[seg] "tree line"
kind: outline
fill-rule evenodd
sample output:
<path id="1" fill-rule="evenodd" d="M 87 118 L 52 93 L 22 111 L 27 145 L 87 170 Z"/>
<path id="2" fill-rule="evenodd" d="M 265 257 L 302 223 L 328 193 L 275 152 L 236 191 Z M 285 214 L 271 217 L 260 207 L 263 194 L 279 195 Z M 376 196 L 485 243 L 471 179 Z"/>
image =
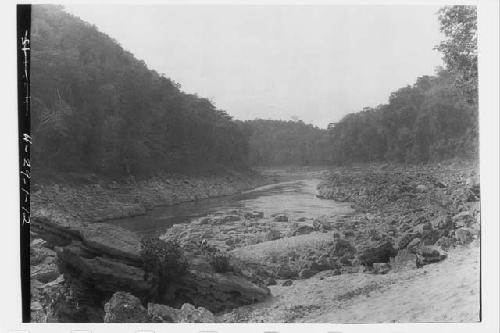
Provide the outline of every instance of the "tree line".
<path id="1" fill-rule="evenodd" d="M 270 120 L 257 119 L 244 122 L 251 128 L 251 134 L 249 144 L 249 163 L 252 165 L 270 166 L 285 165 L 325 165 L 330 163 L 326 152 L 328 151 L 330 143 L 325 131 L 319 128 L 301 121 L 292 121 Z"/>
<path id="2" fill-rule="evenodd" d="M 454 158 L 462 158 L 473 159 L 478 157 L 477 51 L 477 25 L 476 8 L 472 6 L 449 6 L 441 8 L 438 14 L 440 28 L 446 39 L 435 47 L 443 54 L 445 68 L 439 68 L 434 76 L 420 76 L 414 84 L 399 89 L 391 94 L 387 103 L 376 107 L 367 107 L 359 112 L 348 114 L 338 122 L 329 124 L 326 131 L 298 122 L 256 121 L 251 123 L 255 133 L 250 139 L 250 161 L 257 164 L 333 164 L 382 162 L 424 163 Z"/>
<path id="3" fill-rule="evenodd" d="M 478 123 L 477 104 L 469 104 L 455 84 L 457 76 L 448 70 L 441 70 L 434 76 L 426 76 L 418 78 L 415 84 L 398 90 L 392 93 L 388 103 L 374 108 L 366 108 L 360 112 L 347 115 L 337 123 L 329 125 L 328 132 L 333 163 L 388 161 L 410 163 L 424 163 L 453 158 L 477 158 L 478 140 Z"/>
<path id="4" fill-rule="evenodd" d="M 223 110 L 217 109 L 210 100 L 182 92 L 179 84 L 152 70 L 95 27 L 65 12 L 61 7 L 49 5 L 34 5 L 33 9 L 31 37 L 32 42 L 31 67 L 32 166 L 34 170 L 51 170 L 55 172 L 83 172 L 119 176 L 148 176 L 160 172 L 198 172 L 221 168 L 246 168 L 251 165 L 317 165 L 385 161 L 420 163 L 456 157 L 477 158 L 478 134 L 476 11 L 474 6 L 453 6 L 441 8 L 438 17 L 445 40 L 436 47 L 443 55 L 445 67 L 438 70 L 435 75 L 419 77 L 413 85 L 401 88 L 391 94 L 386 104 L 366 108 L 322 129 L 297 121 L 260 120 L 236 121 Z"/>

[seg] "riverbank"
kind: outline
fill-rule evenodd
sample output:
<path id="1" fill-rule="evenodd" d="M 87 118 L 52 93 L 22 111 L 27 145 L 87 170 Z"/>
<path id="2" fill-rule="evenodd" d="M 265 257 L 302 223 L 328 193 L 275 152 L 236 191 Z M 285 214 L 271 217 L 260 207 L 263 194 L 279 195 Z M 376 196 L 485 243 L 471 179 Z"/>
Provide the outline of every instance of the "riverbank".
<path id="1" fill-rule="evenodd" d="M 274 178 L 252 171 L 242 172 L 228 171 L 223 175 L 190 177 L 179 175 L 170 175 L 158 176 L 141 181 L 129 180 L 125 182 L 107 181 L 87 181 L 83 183 L 53 183 L 35 184 L 31 197 L 31 215 L 49 217 L 53 219 L 82 221 L 87 222 L 97 222 L 146 214 L 147 210 L 157 206 L 168 205 L 214 197 L 231 195 L 272 182 Z"/>
<path id="2" fill-rule="evenodd" d="M 294 176 L 288 171 L 284 172 L 292 179 L 307 177 L 322 178 L 316 195 L 326 200 L 342 201 L 355 209 L 350 211 L 332 210 L 331 214 L 321 215 L 283 208 L 278 204 L 265 204 L 262 211 L 248 208 L 221 210 L 172 227 L 160 237 L 165 241 L 177 241 L 189 262 L 191 275 L 181 283 L 172 285 L 171 295 L 181 295 L 176 301 L 165 303 L 178 308 L 185 302 L 202 308 L 201 312 L 212 320 L 224 322 L 311 322 L 476 321 L 479 298 L 478 290 L 480 227 L 479 183 L 476 166 L 466 164 L 450 164 L 406 167 L 383 165 L 319 170 Z M 63 239 L 62 252 L 58 249 L 39 260 L 42 264 L 57 257 L 85 276 L 106 295 L 106 318 L 122 318 L 122 310 L 132 303 L 141 302 L 133 296 L 144 299 L 143 272 L 137 260 L 139 244 L 137 235 L 105 223 L 60 223 L 53 219 L 36 220 L 47 239 Z M 382 311 L 372 311 L 372 316 L 355 315 L 345 309 L 366 306 L 379 306 Z M 85 318 L 103 319 L 103 303 L 92 305 Z M 147 309 L 139 306 L 143 321 L 152 321 L 149 304 Z M 425 300 L 437 300 L 433 311 L 421 307 Z M 300 192 L 300 188 L 286 187 L 287 196 Z M 451 312 L 439 306 L 456 308 L 457 312 Z M 114 291 L 124 291 L 132 294 L 116 294 L 111 298 Z M 52 286 L 41 285 L 40 290 L 51 290 Z M 284 171 L 272 170 L 269 174 L 278 175 Z M 38 281 L 45 276 L 40 268 Z M 317 210 L 318 205 L 313 202 L 310 209 Z M 107 236 L 113 234 L 113 243 Z M 261 202 L 270 201 L 264 196 Z"/>
<path id="3" fill-rule="evenodd" d="M 141 236 L 120 227 L 100 222 L 145 214 L 149 208 L 164 205 L 170 205 L 212 197 L 233 195 L 274 181 L 273 177 L 263 176 L 253 171 L 243 172 L 228 171 L 221 175 L 199 177 L 165 176 L 139 181 L 130 180 L 126 182 L 86 180 L 82 182 L 67 182 L 34 184 L 31 199 L 31 244 L 30 249 L 32 322 L 102 322 L 104 317 L 104 302 L 115 292 L 120 290 L 131 292 L 146 299 L 151 286 L 144 279 L 144 272 L 140 256 Z M 191 272 L 190 284 L 184 287 L 197 289 L 200 296 L 209 289 L 204 283 L 211 280 L 212 288 L 217 291 L 217 298 L 221 303 L 226 298 L 228 304 L 246 304 L 254 299 L 260 299 L 267 295 L 267 290 L 258 287 L 237 276 L 206 276 L 212 272 Z M 239 293 L 241 297 L 228 299 L 233 293 Z M 214 300 L 215 296 L 205 295 L 207 301 Z M 201 281 L 199 276 L 205 276 L 206 281 Z"/>

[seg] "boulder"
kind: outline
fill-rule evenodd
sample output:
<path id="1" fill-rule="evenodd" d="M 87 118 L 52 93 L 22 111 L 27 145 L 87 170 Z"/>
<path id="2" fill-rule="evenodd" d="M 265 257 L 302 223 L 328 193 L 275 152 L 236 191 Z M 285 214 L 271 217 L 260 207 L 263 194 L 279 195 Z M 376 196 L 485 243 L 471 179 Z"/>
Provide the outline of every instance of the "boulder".
<path id="1" fill-rule="evenodd" d="M 47 248 L 47 243 L 41 239 L 36 238 L 31 241 L 30 246 L 30 278 L 33 280 L 37 280 L 43 283 L 47 283 L 51 281 L 56 279 L 60 274 L 57 264 L 56 252 L 51 249 Z"/>
<path id="2" fill-rule="evenodd" d="M 454 225 L 453 220 L 450 215 L 441 215 L 431 221 L 433 228 L 441 230 L 448 230 L 453 229 Z"/>
<path id="3" fill-rule="evenodd" d="M 270 296 L 270 290 L 265 287 L 258 286 L 245 278 L 232 272 L 224 273 L 211 273 L 196 271 L 190 271 L 181 279 L 170 284 L 164 298 L 164 302 L 178 306 L 187 303 L 195 304 L 203 307 L 213 312 L 219 312 L 228 309 L 232 309 L 240 306 L 253 304 L 264 300 Z"/>
<path id="4" fill-rule="evenodd" d="M 345 238 L 355 237 L 353 236 L 355 236 L 355 232 L 352 230 L 345 230 L 343 234 Z"/>
<path id="5" fill-rule="evenodd" d="M 330 222 L 327 217 L 323 216 L 316 218 L 313 222 L 313 226 L 314 230 L 319 231 L 328 231 L 332 229 L 332 226 Z"/>
<path id="6" fill-rule="evenodd" d="M 437 180 L 434 182 L 434 186 L 438 188 L 445 188 L 447 187 L 446 183 L 445 183 L 441 181 Z"/>
<path id="7" fill-rule="evenodd" d="M 179 310 L 166 305 L 149 303 L 147 311 L 149 317 L 152 322 L 163 323 L 215 323 L 215 316 L 209 311 L 202 307 L 196 307 L 188 303 L 183 304 Z"/>
<path id="8" fill-rule="evenodd" d="M 416 221 L 417 225 L 413 228 L 413 232 L 421 234 L 426 231 L 434 229 L 433 228 L 432 223 L 427 220 L 427 218 L 420 216 Z"/>
<path id="9" fill-rule="evenodd" d="M 297 272 L 293 271 L 288 265 L 284 264 L 279 266 L 276 272 L 276 277 L 282 279 L 287 279 L 294 278 L 297 276 Z"/>
<path id="10" fill-rule="evenodd" d="M 386 263 L 373 263 L 373 273 L 378 274 L 384 274 L 388 273 L 391 269 L 391 268 L 390 264 Z"/>
<path id="11" fill-rule="evenodd" d="M 248 212 L 244 214 L 245 219 L 259 219 L 264 217 L 264 213 L 259 211 L 255 211 L 251 212 Z"/>
<path id="12" fill-rule="evenodd" d="M 438 247 L 434 246 L 421 246 L 421 247 L 417 249 L 417 256 L 421 256 L 423 264 L 427 264 L 431 263 L 438 262 L 446 258 L 447 258 L 447 254 L 440 251 Z"/>
<path id="13" fill-rule="evenodd" d="M 51 249 L 43 247 L 30 247 L 30 265 L 37 265 L 41 263 L 48 258 L 53 258 L 55 261 L 55 259 L 57 255 L 55 251 Z"/>
<path id="14" fill-rule="evenodd" d="M 222 217 L 219 223 L 227 223 L 231 222 L 240 221 L 241 219 L 242 218 L 238 215 L 226 215 Z"/>
<path id="15" fill-rule="evenodd" d="M 389 262 L 390 258 L 395 256 L 397 253 L 397 251 L 389 240 L 382 240 L 382 241 L 371 243 L 362 247 L 358 251 L 358 257 L 361 264 L 367 266 L 371 266 L 375 263 L 380 263 Z"/>
<path id="16" fill-rule="evenodd" d="M 31 322 L 40 323 L 65 321 L 66 318 L 61 318 L 57 310 L 58 308 L 63 307 L 66 312 L 71 311 L 70 305 L 65 302 L 69 297 L 69 292 L 63 275 L 59 275 L 57 278 L 47 283 L 43 283 L 37 280 L 30 280 L 30 296 Z"/>
<path id="17" fill-rule="evenodd" d="M 55 257 L 47 257 L 44 261 L 36 265 L 30 267 L 30 278 L 37 280 L 43 283 L 47 283 L 54 280 L 59 277 L 60 274 L 58 266 L 57 266 Z"/>
<path id="18" fill-rule="evenodd" d="M 428 189 L 426 185 L 420 184 L 416 186 L 417 193 L 418 192 L 423 193 L 427 191 Z"/>
<path id="19" fill-rule="evenodd" d="M 293 230 L 291 234 L 292 238 L 294 236 L 306 234 L 312 233 L 314 230 L 314 228 L 310 226 L 306 225 L 301 225 L 303 226 L 300 226 L 294 230 Z"/>
<path id="20" fill-rule="evenodd" d="M 301 279 L 305 279 L 309 278 L 313 276 L 319 272 L 319 270 L 317 270 L 311 267 L 307 268 L 305 268 L 300 271 L 299 274 L 299 278 Z"/>
<path id="21" fill-rule="evenodd" d="M 476 222 L 476 220 L 471 212 L 467 211 L 463 211 L 453 216 L 452 219 L 453 222 L 457 228 L 465 227 L 469 227 L 470 226 Z"/>
<path id="22" fill-rule="evenodd" d="M 442 234 L 439 230 L 432 228 L 431 229 L 425 230 L 422 232 L 421 239 L 424 245 L 433 245 L 442 235 Z"/>
<path id="23" fill-rule="evenodd" d="M 410 242 L 414 240 L 415 238 L 419 238 L 421 235 L 420 233 L 414 232 L 410 232 L 403 235 L 398 242 L 398 249 L 400 249 L 401 250 L 406 248 Z"/>
<path id="24" fill-rule="evenodd" d="M 56 253 L 52 249 L 48 248 L 48 243 L 40 238 L 34 238 L 30 243 L 30 265 L 37 265 L 44 261 L 44 260 L 49 257 L 56 258 Z"/>
<path id="25" fill-rule="evenodd" d="M 288 220 L 289 220 L 287 215 L 283 214 L 278 214 L 274 216 L 274 221 L 277 222 L 288 222 Z"/>
<path id="26" fill-rule="evenodd" d="M 205 224 L 216 225 L 220 225 L 241 220 L 241 217 L 238 215 L 233 215 L 229 214 L 231 215 L 211 216 L 205 217 L 200 220 L 199 224 L 203 225 Z"/>
<path id="27" fill-rule="evenodd" d="M 461 245 L 465 245 L 471 243 L 473 239 L 472 233 L 467 229 L 465 228 L 462 228 L 455 230 L 454 237 L 456 239 L 457 243 Z"/>
<path id="28" fill-rule="evenodd" d="M 266 232 L 264 237 L 266 241 L 270 241 L 274 240 L 279 239 L 283 236 L 281 234 L 278 230 L 274 229 L 272 229 Z"/>
<path id="29" fill-rule="evenodd" d="M 430 222 L 426 222 L 416 226 L 413 230 L 413 232 L 419 234 L 419 237 L 424 245 L 432 245 L 440 238 L 442 234 L 438 229 L 434 229 L 432 223 Z"/>
<path id="30" fill-rule="evenodd" d="M 447 250 L 454 246 L 456 244 L 456 240 L 454 238 L 448 237 L 443 236 L 433 245 L 437 246 L 446 251 Z"/>
<path id="31" fill-rule="evenodd" d="M 93 255 L 81 242 L 75 242 L 65 247 L 58 252 L 58 256 L 65 267 L 70 269 L 73 277 L 78 279 L 93 287 L 96 290 L 103 293 L 113 293 L 117 291 L 126 291 L 131 292 L 141 297 L 148 297 L 152 287 L 150 283 L 144 279 L 144 270 L 140 267 L 106 257 Z"/>
<path id="32" fill-rule="evenodd" d="M 417 249 L 421 246 L 422 243 L 420 238 L 415 238 L 408 244 L 406 248 L 409 252 L 414 253 L 416 253 Z"/>
<path id="33" fill-rule="evenodd" d="M 105 323 L 146 323 L 150 321 L 148 317 L 148 312 L 142 305 L 140 299 L 129 293 L 120 291 L 115 293 L 105 305 L 104 308 L 105 313 L 104 320 Z"/>
<path id="34" fill-rule="evenodd" d="M 416 254 L 409 251 L 410 250 L 402 249 L 404 250 L 399 250 L 397 255 L 393 258 L 391 258 L 390 263 L 391 268 L 395 271 L 399 271 L 404 270 L 417 268 L 417 258 Z"/>
<path id="35" fill-rule="evenodd" d="M 104 223 L 93 223 L 86 226 L 80 230 L 80 235 L 82 239 L 82 243 L 93 251 L 99 253 L 106 254 L 106 256 L 125 262 L 133 264 L 141 264 L 141 259 L 139 253 L 141 248 L 139 235 L 135 233 L 120 227 Z"/>
<path id="36" fill-rule="evenodd" d="M 347 274 L 353 274 L 361 272 L 363 272 L 362 266 L 342 266 L 341 269 L 334 270 L 334 275 Z"/>
<path id="37" fill-rule="evenodd" d="M 355 248 L 348 240 L 338 238 L 334 240 L 333 248 L 333 252 L 332 254 L 337 257 L 350 256 L 354 255 L 356 252 Z"/>

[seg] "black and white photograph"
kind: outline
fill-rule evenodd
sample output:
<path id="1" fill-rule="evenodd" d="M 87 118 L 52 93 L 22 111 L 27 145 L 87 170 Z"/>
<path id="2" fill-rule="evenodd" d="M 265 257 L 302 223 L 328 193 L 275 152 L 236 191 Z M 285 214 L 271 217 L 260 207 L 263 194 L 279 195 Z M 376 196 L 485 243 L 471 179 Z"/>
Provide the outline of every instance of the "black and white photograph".
<path id="1" fill-rule="evenodd" d="M 20 211 L 26 228 L 26 282 L 22 293 L 28 308 L 27 321 L 34 323 L 318 323 L 341 324 L 413 323 L 478 323 L 482 321 L 481 272 L 482 226 L 494 222 L 481 218 L 480 141 L 478 71 L 478 14 L 477 5 L 376 5 L 82 4 L 29 4 L 29 29 L 22 35 L 18 79 L 25 78 L 27 126 L 21 160 L 21 195 L 30 204 Z"/>

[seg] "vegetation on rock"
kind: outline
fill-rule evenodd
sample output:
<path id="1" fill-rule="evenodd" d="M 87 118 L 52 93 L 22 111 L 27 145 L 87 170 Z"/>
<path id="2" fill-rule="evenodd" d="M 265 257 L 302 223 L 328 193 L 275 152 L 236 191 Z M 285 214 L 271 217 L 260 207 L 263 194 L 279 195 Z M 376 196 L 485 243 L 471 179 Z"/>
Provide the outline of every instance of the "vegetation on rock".
<path id="1" fill-rule="evenodd" d="M 153 288 L 153 299 L 160 301 L 168 288 L 168 284 L 174 280 L 182 277 L 187 272 L 188 264 L 185 258 L 182 250 L 178 243 L 174 241 L 163 241 L 157 238 L 146 238 L 141 241 L 141 249 L 140 254 L 143 262 L 145 274 L 145 280 L 151 280 Z"/>

